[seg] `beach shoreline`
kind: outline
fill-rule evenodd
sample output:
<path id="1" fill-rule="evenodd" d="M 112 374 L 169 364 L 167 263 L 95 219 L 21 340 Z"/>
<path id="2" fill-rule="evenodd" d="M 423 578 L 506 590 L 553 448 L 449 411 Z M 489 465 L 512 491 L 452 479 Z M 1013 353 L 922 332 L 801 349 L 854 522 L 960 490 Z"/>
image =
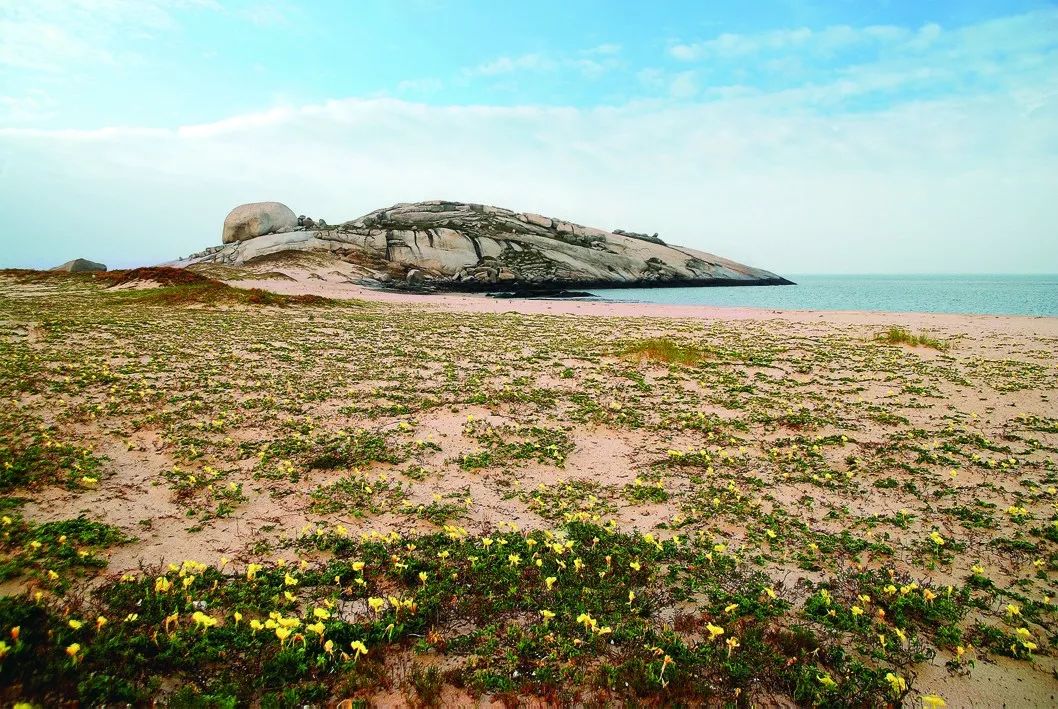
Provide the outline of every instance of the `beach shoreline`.
<path id="1" fill-rule="evenodd" d="M 287 295 L 315 295 L 337 299 L 352 299 L 406 306 L 413 305 L 446 312 L 495 314 L 512 313 L 531 315 L 570 315 L 600 317 L 630 317 L 708 320 L 780 320 L 793 323 L 825 323 L 841 325 L 898 326 L 958 333 L 980 327 L 998 333 L 1058 337 L 1058 317 L 1045 316 L 838 310 L 804 310 L 708 305 L 680 305 L 604 300 L 545 298 L 495 298 L 483 294 L 453 293 L 424 294 L 372 288 L 351 283 L 311 279 L 299 274 L 295 280 L 273 279 L 249 279 L 230 281 L 229 285 L 244 288 L 257 288 Z"/>

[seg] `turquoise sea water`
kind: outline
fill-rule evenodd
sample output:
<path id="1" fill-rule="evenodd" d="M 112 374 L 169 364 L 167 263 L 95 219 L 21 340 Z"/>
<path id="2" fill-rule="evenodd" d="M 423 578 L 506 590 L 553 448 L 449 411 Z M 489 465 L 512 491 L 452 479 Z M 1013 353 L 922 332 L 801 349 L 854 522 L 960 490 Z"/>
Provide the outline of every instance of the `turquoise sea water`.
<path id="1" fill-rule="evenodd" d="M 844 310 L 900 312 L 921 312 L 1058 316 L 1058 275 L 784 275 L 798 284 L 794 286 L 627 289 L 604 289 L 591 291 L 602 299 L 680 305 L 727 306 L 804 310 Z"/>

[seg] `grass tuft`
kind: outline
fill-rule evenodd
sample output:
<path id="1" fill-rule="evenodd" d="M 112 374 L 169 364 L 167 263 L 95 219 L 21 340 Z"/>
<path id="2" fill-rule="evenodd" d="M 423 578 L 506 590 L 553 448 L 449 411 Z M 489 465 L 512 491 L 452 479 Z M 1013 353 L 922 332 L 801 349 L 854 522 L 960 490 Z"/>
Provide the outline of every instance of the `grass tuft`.
<path id="1" fill-rule="evenodd" d="M 640 360 L 648 360 L 692 366 L 708 358 L 708 353 L 704 350 L 693 345 L 684 345 L 665 338 L 649 338 L 626 343 L 622 351 L 624 356 Z"/>
<path id="2" fill-rule="evenodd" d="M 925 333 L 914 334 L 903 328 L 893 326 L 884 333 L 879 334 L 875 338 L 876 341 L 894 345 L 899 345 L 904 344 L 917 347 L 921 346 L 934 349 L 941 351 L 947 351 L 949 348 L 949 344 L 941 340 L 932 337 Z"/>

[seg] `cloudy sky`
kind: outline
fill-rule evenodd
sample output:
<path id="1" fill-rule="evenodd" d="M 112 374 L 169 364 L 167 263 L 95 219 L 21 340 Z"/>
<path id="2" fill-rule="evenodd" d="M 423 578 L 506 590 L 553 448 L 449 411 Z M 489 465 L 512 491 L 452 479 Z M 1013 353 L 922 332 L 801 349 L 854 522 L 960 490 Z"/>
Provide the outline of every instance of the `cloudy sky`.
<path id="1" fill-rule="evenodd" d="M 1058 272 L 1058 2 L 889 2 L 831 1 L 694 2 L 377 0 L 296 2 L 281 0 L 0 0 L 0 266 L 47 267 L 80 255 L 118 267 L 165 261 L 220 242 L 220 225 L 229 208 L 247 201 L 280 200 L 302 213 L 339 222 L 396 202 L 435 199 L 484 202 L 602 227 L 661 233 L 661 237 L 783 273 Z"/>

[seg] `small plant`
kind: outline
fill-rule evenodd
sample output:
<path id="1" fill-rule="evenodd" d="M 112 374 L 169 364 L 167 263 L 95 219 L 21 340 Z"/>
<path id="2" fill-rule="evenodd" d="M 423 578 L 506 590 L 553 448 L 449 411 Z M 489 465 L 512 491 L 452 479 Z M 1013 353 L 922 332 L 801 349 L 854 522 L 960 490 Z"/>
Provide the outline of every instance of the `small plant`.
<path id="1" fill-rule="evenodd" d="M 627 342 L 620 353 L 624 356 L 633 359 L 654 361 L 689 366 L 693 366 L 708 358 L 708 352 L 696 346 L 680 344 L 669 339 L 663 338 L 651 338 Z"/>
<path id="2" fill-rule="evenodd" d="M 939 351 L 947 351 L 949 348 L 949 344 L 941 340 L 932 337 L 925 333 L 914 334 L 903 328 L 893 326 L 884 333 L 877 335 L 874 340 L 887 344 L 898 345 L 909 345 L 914 347 L 921 346 L 938 350 Z"/>

